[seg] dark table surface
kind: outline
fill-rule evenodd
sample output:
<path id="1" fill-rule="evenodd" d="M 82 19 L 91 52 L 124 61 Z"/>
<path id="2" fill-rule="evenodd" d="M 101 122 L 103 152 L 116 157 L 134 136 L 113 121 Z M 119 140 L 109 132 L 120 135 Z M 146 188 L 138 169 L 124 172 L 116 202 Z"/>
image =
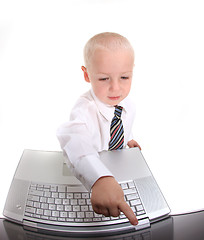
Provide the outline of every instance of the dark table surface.
<path id="1" fill-rule="evenodd" d="M 204 211 L 192 213 L 182 215 L 172 216 L 166 219 L 150 225 L 151 227 L 143 230 L 120 234 L 118 235 L 89 237 L 91 236 L 77 237 L 71 237 L 67 236 L 55 235 L 51 232 L 48 234 L 43 234 L 36 231 L 25 230 L 23 226 L 10 222 L 4 219 L 0 219 L 0 240 L 22 240 L 26 239 L 33 240 L 60 240 L 67 239 L 71 240 L 83 239 L 99 239 L 136 240 L 204 240 Z"/>

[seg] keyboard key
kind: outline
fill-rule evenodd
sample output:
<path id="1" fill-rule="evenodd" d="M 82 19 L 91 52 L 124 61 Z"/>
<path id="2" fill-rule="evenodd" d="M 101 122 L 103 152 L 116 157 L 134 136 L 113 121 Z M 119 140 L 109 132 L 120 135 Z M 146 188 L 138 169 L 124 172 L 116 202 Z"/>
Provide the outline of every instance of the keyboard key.
<path id="1" fill-rule="evenodd" d="M 86 219 L 87 218 L 93 218 L 93 212 L 85 212 Z"/>
<path id="2" fill-rule="evenodd" d="M 48 204 L 46 203 L 41 203 L 41 208 L 44 209 L 48 209 Z"/>
<path id="3" fill-rule="evenodd" d="M 93 222 L 99 222 L 103 219 L 100 218 L 93 218 Z"/>
<path id="4" fill-rule="evenodd" d="M 52 211 L 52 216 L 55 217 L 59 217 L 59 211 Z"/>
<path id="5" fill-rule="evenodd" d="M 57 210 L 60 211 L 64 211 L 64 206 L 62 205 L 57 205 Z"/>
<path id="6" fill-rule="evenodd" d="M 44 197 L 48 197 L 47 198 L 51 197 L 51 192 L 47 191 L 44 192 Z"/>
<path id="7" fill-rule="evenodd" d="M 67 205 L 71 202 L 70 201 L 69 199 L 63 199 L 63 205 Z"/>
<path id="8" fill-rule="evenodd" d="M 81 218 L 77 218 L 76 217 L 75 222 L 79 222 L 77 223 L 81 222 L 79 223 L 83 222 L 83 219 Z"/>
<path id="9" fill-rule="evenodd" d="M 55 199 L 53 198 L 48 198 L 47 203 L 53 204 L 55 201 Z"/>
<path id="10" fill-rule="evenodd" d="M 82 193 L 82 198 L 85 199 L 90 198 L 90 197 L 89 193 Z"/>
<path id="11" fill-rule="evenodd" d="M 59 185 L 58 188 L 58 192 L 61 193 L 65 193 L 66 191 L 66 186 L 62 185 Z"/>
<path id="12" fill-rule="evenodd" d="M 140 199 L 136 199 L 131 201 L 130 202 L 131 206 L 133 206 L 141 204 L 141 203 Z"/>
<path id="13" fill-rule="evenodd" d="M 26 207 L 25 211 L 29 213 L 35 213 L 36 209 L 32 207 Z"/>
<path id="14" fill-rule="evenodd" d="M 54 198 L 58 198 L 59 194 L 56 192 L 52 192 L 52 193 L 51 197 Z"/>
<path id="15" fill-rule="evenodd" d="M 68 205 L 65 206 L 65 211 L 72 211 L 72 206 Z"/>
<path id="16" fill-rule="evenodd" d="M 76 212 L 80 211 L 80 206 L 76 205 L 78 206 L 73 206 L 73 211 L 77 211 Z"/>
<path id="17" fill-rule="evenodd" d="M 86 200 L 84 199 L 79 199 L 78 202 L 79 205 L 86 205 Z"/>
<path id="18" fill-rule="evenodd" d="M 102 217 L 103 215 L 102 214 L 98 214 L 94 212 L 94 217 Z"/>
<path id="19" fill-rule="evenodd" d="M 87 205 L 91 205 L 91 199 L 86 199 L 86 203 Z"/>
<path id="20" fill-rule="evenodd" d="M 133 181 L 127 183 L 129 188 L 135 188 L 135 185 Z"/>
<path id="21" fill-rule="evenodd" d="M 28 200 L 34 201 L 38 202 L 40 198 L 39 196 L 29 195 L 28 198 Z"/>
<path id="22" fill-rule="evenodd" d="M 74 199 L 81 199 L 81 193 L 74 193 Z"/>
<path id="23" fill-rule="evenodd" d="M 92 205 L 89 205 L 89 211 L 93 211 L 93 209 Z"/>
<path id="24" fill-rule="evenodd" d="M 62 204 L 62 199 L 55 199 L 55 204 Z"/>
<path id="25" fill-rule="evenodd" d="M 65 218 L 67 217 L 67 212 L 60 212 L 60 217 Z"/>
<path id="26" fill-rule="evenodd" d="M 34 203 L 33 201 L 27 201 L 27 204 L 26 205 L 30 207 L 33 207 Z"/>
<path id="27" fill-rule="evenodd" d="M 141 205 L 137 205 L 139 206 L 136 206 L 137 211 L 141 211 L 144 210 L 143 206 Z"/>
<path id="28" fill-rule="evenodd" d="M 51 210 L 56 210 L 56 205 L 54 204 L 49 204 L 49 207 L 47 207 Z"/>
<path id="29" fill-rule="evenodd" d="M 137 216 L 145 214 L 145 211 L 143 210 L 141 211 L 137 211 Z"/>
<path id="30" fill-rule="evenodd" d="M 110 217 L 102 217 L 102 221 L 110 221 Z"/>
<path id="31" fill-rule="evenodd" d="M 47 202 L 47 198 L 45 197 L 40 197 L 40 202 L 46 203 Z"/>
<path id="32" fill-rule="evenodd" d="M 71 205 L 77 205 L 78 202 L 77 199 L 71 199 L 70 202 Z"/>
<path id="33" fill-rule="evenodd" d="M 73 199 L 73 195 L 74 197 L 73 193 L 67 193 L 67 198 L 69 199 Z"/>
<path id="34" fill-rule="evenodd" d="M 29 194 L 32 195 L 39 196 L 43 196 L 43 191 L 41 191 L 30 189 Z"/>
<path id="35" fill-rule="evenodd" d="M 120 185 L 123 190 L 128 188 L 128 187 L 127 183 L 124 183 L 120 184 Z"/>
<path id="36" fill-rule="evenodd" d="M 130 188 L 132 189 L 125 189 L 124 192 L 125 195 L 130 194 L 136 193 L 137 192 L 135 188 Z"/>
<path id="37" fill-rule="evenodd" d="M 130 200 L 136 199 L 136 194 L 128 194 L 130 195 L 126 195 L 127 200 L 129 201 Z"/>
<path id="38" fill-rule="evenodd" d="M 84 218 L 85 217 L 84 212 L 77 212 L 77 218 Z"/>
<path id="39" fill-rule="evenodd" d="M 37 209 L 36 212 L 36 214 L 43 215 L 43 209 Z"/>
<path id="40" fill-rule="evenodd" d="M 81 206 L 81 211 L 85 212 L 89 210 L 88 206 Z"/>
<path id="41" fill-rule="evenodd" d="M 74 218 L 66 218 L 66 221 L 69 222 L 74 222 Z"/>
<path id="42" fill-rule="evenodd" d="M 45 210 L 44 213 L 45 216 L 51 216 L 51 211 L 49 210 Z"/>
<path id="43" fill-rule="evenodd" d="M 70 212 L 68 213 L 69 217 L 70 218 L 76 218 L 76 212 Z"/>
<path id="44" fill-rule="evenodd" d="M 65 193 L 59 193 L 59 198 L 64 199 L 65 197 Z"/>
<path id="45" fill-rule="evenodd" d="M 52 191 L 50 192 L 57 192 L 57 186 L 51 186 L 50 190 Z"/>
<path id="46" fill-rule="evenodd" d="M 93 221 L 92 218 L 84 218 L 84 222 L 92 222 Z"/>
<path id="47" fill-rule="evenodd" d="M 34 202 L 34 205 L 32 205 L 36 208 L 40 208 L 41 204 L 40 202 Z"/>

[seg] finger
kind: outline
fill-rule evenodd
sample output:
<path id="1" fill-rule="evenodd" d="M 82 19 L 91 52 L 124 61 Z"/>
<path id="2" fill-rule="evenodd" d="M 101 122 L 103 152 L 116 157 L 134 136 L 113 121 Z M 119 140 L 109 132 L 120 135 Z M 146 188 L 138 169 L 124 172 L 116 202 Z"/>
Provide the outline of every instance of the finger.
<path id="1" fill-rule="evenodd" d="M 101 215 L 102 214 L 106 217 L 112 216 L 111 215 L 108 209 L 106 208 L 105 208 L 101 211 Z"/>
<path id="2" fill-rule="evenodd" d="M 109 210 L 107 208 L 103 208 L 96 206 L 94 206 L 93 209 L 95 213 L 100 214 L 101 214 L 107 217 L 111 216 Z"/>
<path id="3" fill-rule="evenodd" d="M 120 214 L 120 209 L 117 208 L 119 207 L 113 207 L 115 208 L 110 208 L 109 211 L 111 216 L 116 217 L 118 217 Z"/>
<path id="4" fill-rule="evenodd" d="M 139 144 L 137 144 L 137 146 L 141 151 L 141 148 Z"/>
<path id="5" fill-rule="evenodd" d="M 138 224 L 138 220 L 137 220 L 136 216 L 128 204 L 124 201 L 125 202 L 122 202 L 119 206 L 120 209 L 125 215 L 129 220 L 132 225 L 136 225 Z"/>

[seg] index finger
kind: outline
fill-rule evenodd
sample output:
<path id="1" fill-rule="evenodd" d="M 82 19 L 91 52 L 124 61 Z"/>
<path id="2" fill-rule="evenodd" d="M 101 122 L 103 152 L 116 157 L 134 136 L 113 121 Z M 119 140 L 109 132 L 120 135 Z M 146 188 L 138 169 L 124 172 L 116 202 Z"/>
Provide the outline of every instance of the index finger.
<path id="1" fill-rule="evenodd" d="M 124 201 L 125 202 L 122 202 L 119 206 L 119 208 L 129 220 L 132 225 L 136 225 L 138 224 L 138 220 L 137 220 L 136 216 L 133 211 L 128 204 Z"/>

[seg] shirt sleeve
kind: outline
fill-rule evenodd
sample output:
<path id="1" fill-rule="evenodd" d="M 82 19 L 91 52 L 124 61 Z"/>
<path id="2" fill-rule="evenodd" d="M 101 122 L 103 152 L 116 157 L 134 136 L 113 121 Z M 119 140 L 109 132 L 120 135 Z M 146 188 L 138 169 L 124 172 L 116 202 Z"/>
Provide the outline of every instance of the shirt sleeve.
<path id="1" fill-rule="evenodd" d="M 83 121 L 83 117 L 77 117 L 82 115 L 76 113 L 72 116 L 70 121 L 62 125 L 57 131 L 57 136 L 61 146 L 67 158 L 67 163 L 72 172 L 82 183 L 89 191 L 93 185 L 100 177 L 105 176 L 113 176 L 112 174 L 105 166 L 100 160 L 99 154 L 95 148 L 92 142 L 92 138 L 89 130 L 87 125 L 85 121 Z"/>

